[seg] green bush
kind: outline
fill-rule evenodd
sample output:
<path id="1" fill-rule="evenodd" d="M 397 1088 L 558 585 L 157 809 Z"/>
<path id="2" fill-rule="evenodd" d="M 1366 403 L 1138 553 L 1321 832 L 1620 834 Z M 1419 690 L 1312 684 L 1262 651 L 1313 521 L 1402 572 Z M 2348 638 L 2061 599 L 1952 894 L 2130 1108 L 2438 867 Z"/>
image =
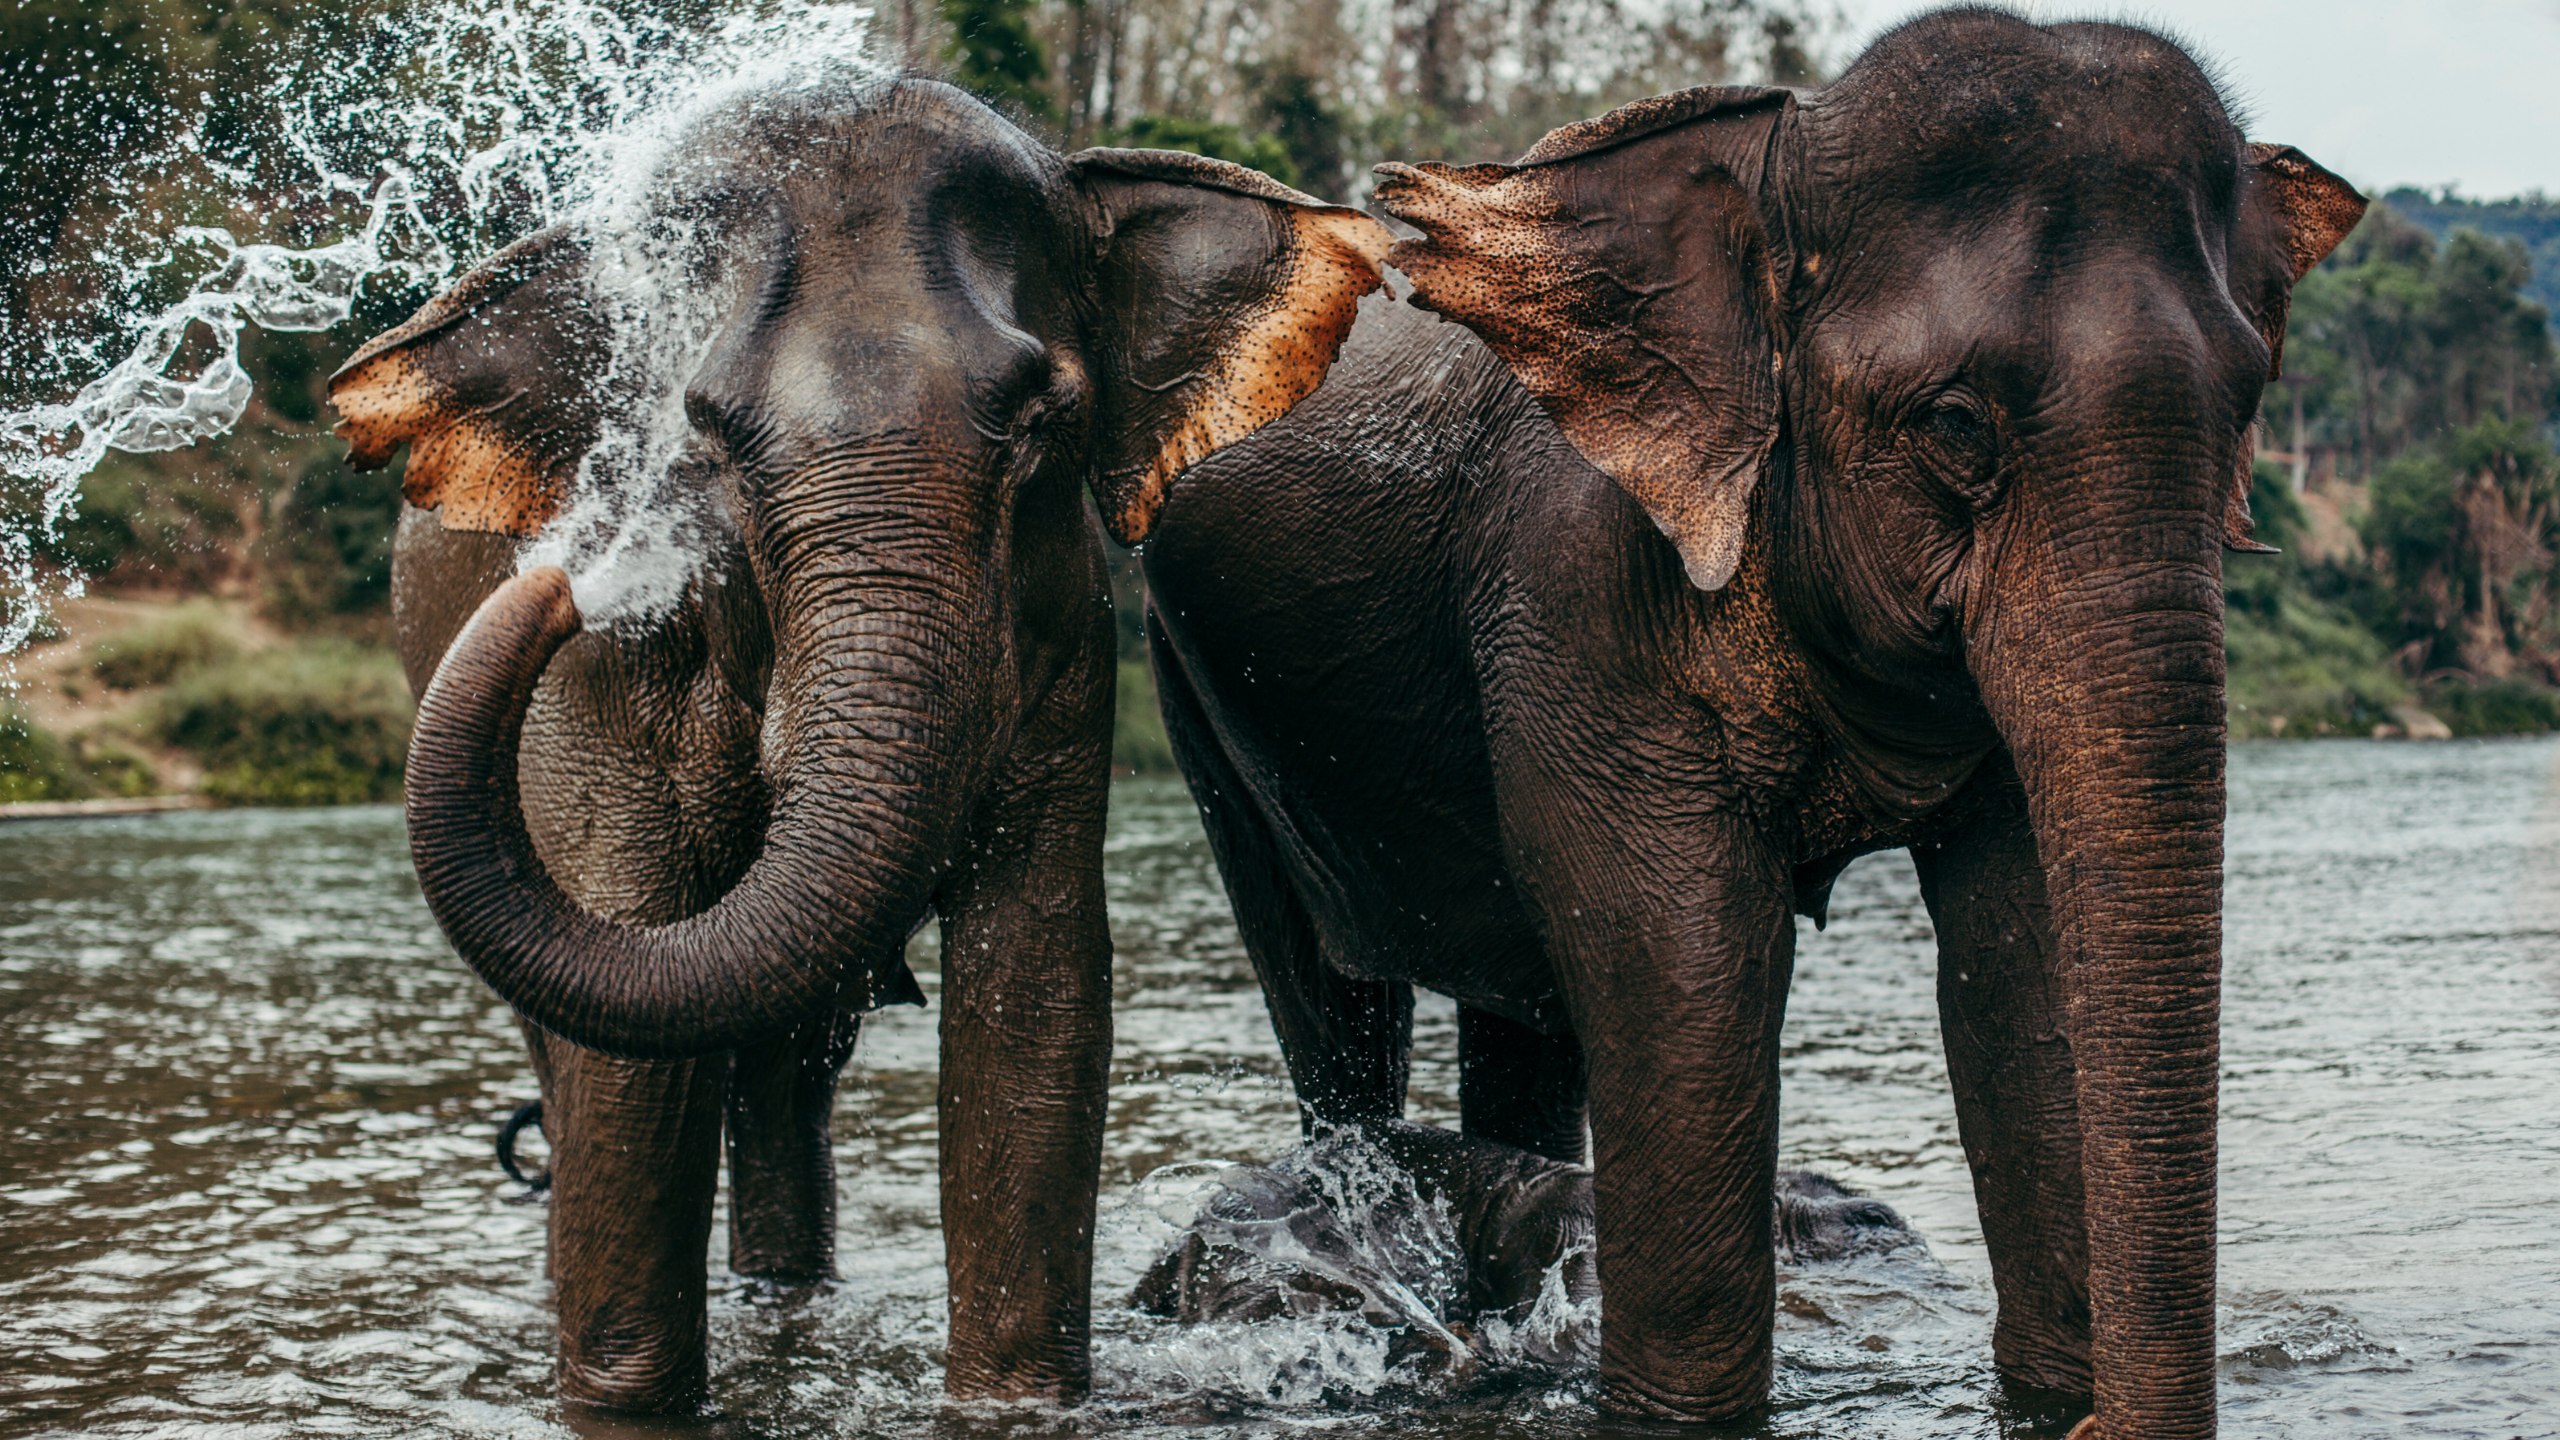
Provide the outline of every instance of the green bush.
<path id="1" fill-rule="evenodd" d="M 2425 708 L 2443 721 L 2458 737 L 2539 733 L 2560 729 L 2560 692 L 2520 678 L 2486 681 L 2450 679 L 2429 684 L 2424 690 Z"/>
<path id="2" fill-rule="evenodd" d="M 205 767 L 204 794 L 227 803 L 290 805 L 353 803 L 393 799 L 399 792 L 413 709 L 397 660 L 387 652 L 338 641 L 320 641 L 286 649 L 242 654 L 184 677 L 161 696 L 150 714 L 153 739 L 194 753 Z"/>
<path id="3" fill-rule="evenodd" d="M 150 760 L 129 744 L 93 732 L 73 736 L 69 742 L 75 760 L 94 790 L 108 796 L 131 798 L 161 793 L 160 779 Z"/>
<path id="4" fill-rule="evenodd" d="M 263 613 L 280 624 L 301 629 L 349 616 L 378 613 L 388 609 L 391 557 L 401 498 L 398 475 L 390 469 L 360 474 L 347 465 L 342 455 L 325 454 L 304 465 L 275 500 L 270 524 L 255 547 Z"/>
<path id="5" fill-rule="evenodd" d="M 2382 643 L 2343 606 L 2309 593 L 2289 557 L 2232 557 L 2226 571 L 2226 646 L 2229 674 L 2229 725 L 2233 736 L 2363 734 L 2387 720 L 2390 707 L 2408 699 L 2408 685 L 2390 665 Z"/>
<path id="6" fill-rule="evenodd" d="M 244 528 L 240 511 L 254 500 L 235 479 L 205 464 L 206 474 L 176 471 L 164 456 L 114 454 L 82 484 L 77 506 L 52 536 L 38 535 L 38 557 L 95 578 L 146 579 L 154 585 L 198 589 L 217 583 L 233 569 Z M 34 534 L 35 515 L 22 504 L 6 515 L 6 521 Z"/>
<path id="7" fill-rule="evenodd" d="M 1150 669 L 1143 659 L 1123 659 L 1119 662 L 1112 762 L 1115 771 L 1146 773 L 1174 773 L 1175 765 L 1172 749 L 1163 724 L 1159 702 Z"/>
<path id="8" fill-rule="evenodd" d="M 240 648 L 223 611 L 214 603 L 200 600 L 171 610 L 103 643 L 92 657 L 91 670 L 103 684 L 126 690 L 166 684 L 191 671 L 232 658 Z"/>
<path id="9" fill-rule="evenodd" d="M 70 749 L 57 737 L 13 709 L 0 709 L 0 803 L 77 799 L 92 795 L 93 789 Z"/>

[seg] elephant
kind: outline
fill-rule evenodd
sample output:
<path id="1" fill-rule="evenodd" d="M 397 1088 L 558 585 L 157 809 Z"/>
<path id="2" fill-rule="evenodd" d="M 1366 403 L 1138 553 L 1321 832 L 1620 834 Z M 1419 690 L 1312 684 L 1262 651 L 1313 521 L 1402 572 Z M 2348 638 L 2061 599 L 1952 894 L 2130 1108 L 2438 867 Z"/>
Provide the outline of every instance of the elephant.
<path id="1" fill-rule="evenodd" d="M 1833 881 L 1858 855 L 1908 849 L 1937 931 L 1946 1060 L 1999 1298 L 1993 1352 L 2005 1381 L 2079 1398 L 2107 1440 L 2192 1440 L 2215 1431 L 2215 1141 L 2225 743 L 2221 551 L 2249 549 L 2250 429 L 2279 358 L 2291 288 L 2360 218 L 2363 197 L 2292 147 L 2246 143 L 2211 78 L 2173 42 L 2145 30 L 1957 7 L 1894 28 L 1824 88 L 1703 87 L 1644 100 L 1553 132 L 1514 164 L 1380 166 L 1376 200 L 1410 230 L 1391 254 L 1411 302 L 1368 301 L 1328 382 L 1283 421 L 1177 478 L 1145 560 L 1150 643 L 1176 756 L 1201 807 L 1307 1123 L 1376 1125 L 1402 1114 L 1415 985 L 1457 1000 L 1462 1132 L 1576 1161 L 1589 1131 L 1604 1312 L 1599 1402 L 1614 1414 L 1719 1421 L 1762 1407 L 1772 1382 L 1778 1046 L 1798 913 L 1821 924 Z"/>
<path id="2" fill-rule="evenodd" d="M 1529 1151 L 1436 1128 L 1395 1121 L 1364 1128 L 1326 1131 L 1270 1164 L 1230 1166 L 1197 1218 L 1137 1282 L 1130 1304 L 1142 1312 L 1185 1323 L 1243 1322 L 1347 1312 L 1392 1337 L 1388 1362 L 1426 1376 L 1463 1379 L 1475 1373 L 1489 1321 L 1503 1324 L 1519 1357 L 1557 1369 L 1589 1364 L 1588 1337 L 1563 1310 L 1597 1298 L 1592 1172 Z M 1811 1171 L 1777 1174 L 1771 1223 L 1775 1254 L 1785 1264 L 1812 1265 L 1921 1246 L 1895 1210 Z"/>
<path id="3" fill-rule="evenodd" d="M 397 643 L 420 702 L 407 779 L 407 817 L 420 890 L 455 950 L 522 1017 L 551 1143 L 548 1222 L 562 1396 L 603 1409 L 685 1410 L 706 1393 L 705 1256 L 724 1132 L 732 1187 L 730 1262 L 739 1273 L 798 1283 L 832 1274 L 835 1223 L 830 1101 L 867 1009 L 923 997 L 903 953 L 929 918 L 942 924 L 940 1156 L 949 1277 L 948 1391 L 958 1396 L 1072 1398 L 1088 1388 L 1091 1248 L 1112 1024 L 1101 858 L 1116 666 L 1102 527 L 1126 545 L 1150 533 L 1169 474 L 1268 423 L 1316 385 L 1381 270 L 1385 227 L 1234 165 L 1186 154 L 1105 148 L 1062 157 L 957 88 L 903 75 L 748 96 L 699 121 L 647 196 L 645 223 L 702 259 L 678 287 L 714 298 L 710 327 L 673 400 L 678 439 L 662 477 L 700 551 L 674 601 L 589 625 L 566 572 L 518 556 L 597 474 L 599 448 L 643 424 L 615 362 L 625 313 L 599 300 L 597 226 L 550 228 L 506 249 L 349 360 L 331 386 L 355 464 L 374 467 L 408 446 L 393 590 Z"/>

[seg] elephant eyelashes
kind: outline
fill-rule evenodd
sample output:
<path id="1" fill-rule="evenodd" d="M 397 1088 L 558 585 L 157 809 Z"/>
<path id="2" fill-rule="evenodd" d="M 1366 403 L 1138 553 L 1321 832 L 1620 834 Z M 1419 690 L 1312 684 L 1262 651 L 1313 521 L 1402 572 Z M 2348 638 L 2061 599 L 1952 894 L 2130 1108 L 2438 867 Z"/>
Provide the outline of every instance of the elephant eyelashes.
<path id="1" fill-rule="evenodd" d="M 1998 437 L 1992 417 L 1979 399 L 1963 391 L 1946 391 L 1922 403 L 1910 427 L 1931 472 L 1973 504 L 1981 504 L 1991 497 Z"/>

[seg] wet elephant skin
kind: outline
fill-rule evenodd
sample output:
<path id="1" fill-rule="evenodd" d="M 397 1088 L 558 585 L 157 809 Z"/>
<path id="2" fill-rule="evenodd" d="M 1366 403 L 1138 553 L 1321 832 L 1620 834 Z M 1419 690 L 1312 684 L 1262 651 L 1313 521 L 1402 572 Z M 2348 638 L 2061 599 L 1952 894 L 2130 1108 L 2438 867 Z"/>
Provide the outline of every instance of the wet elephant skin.
<path id="1" fill-rule="evenodd" d="M 1519 1336 L 1526 1354 L 1555 1368 L 1588 1366 L 1587 1338 L 1568 1325 L 1537 1326 L 1539 1304 L 1575 1306 L 1598 1297 L 1591 1172 L 1516 1147 L 1402 1121 L 1353 1130 L 1329 1130 L 1270 1164 L 1230 1166 L 1198 1218 L 1139 1280 L 1130 1302 L 1141 1311 L 1193 1325 L 1350 1311 L 1391 1336 L 1390 1360 L 1443 1376 L 1468 1372 L 1484 1325 L 1499 1320 Z M 1787 1171 L 1776 1178 L 1772 1224 L 1776 1252 L 1789 1265 L 1821 1264 L 1920 1244 L 1895 1210 L 1810 1171 Z M 1447 1246 L 1414 1244 L 1418 1233 Z"/>
<path id="2" fill-rule="evenodd" d="M 1380 204 L 1420 233 L 1395 248 L 1413 303 L 1370 302 L 1328 383 L 1282 423 L 1178 479 L 1147 561 L 1152 643 L 1176 752 L 1201 806 L 1309 1122 L 1375 1124 L 1401 1114 L 1413 985 L 1459 1001 L 1466 1132 L 1579 1160 L 1587 1096 L 1604 1307 L 1602 1403 L 1640 1417 L 1728 1419 L 1763 1405 L 1771 1377 L 1777 1049 L 1798 912 L 1820 919 L 1830 883 L 1857 854 L 1911 847 L 1939 930 L 1946 1051 L 2001 1302 L 1993 1351 L 2008 1382 L 2087 1396 L 2107 1440 L 2191 1440 L 2214 1433 L 2214 1193 L 2223 772 L 2222 548 L 2248 549 L 2248 429 L 2280 347 L 2290 286 L 2356 222 L 2362 197 L 2292 149 L 2244 142 L 2213 84 L 2175 44 L 2144 31 L 1952 9 L 1901 26 L 1822 91 L 1708 88 L 1655 98 L 1554 133 L 1514 165 L 1381 167 Z"/>
<path id="3" fill-rule="evenodd" d="M 1091 1241 L 1111 1026 L 1100 853 L 1115 669 L 1101 531 L 1133 544 L 1150 533 L 1168 475 L 1275 418 L 1317 383 L 1378 273 L 1384 228 L 1224 162 L 1146 150 L 1055 155 L 962 92 L 923 80 L 746 97 L 690 136 L 650 197 L 653 233 L 683 240 L 684 285 L 720 299 L 716 325 L 680 396 L 687 427 L 663 482 L 700 549 L 677 602 L 589 624 L 561 569 L 518 569 L 517 546 L 567 504 L 600 435 L 633 422 L 611 316 L 586 283 L 596 235 L 556 228 L 512 246 L 356 356 L 332 384 L 359 465 L 409 450 L 393 584 L 399 646 L 422 705 L 409 769 L 409 833 L 423 893 L 455 950 L 523 1016 L 551 1143 L 550 1246 L 564 1398 L 617 1409 L 684 1410 L 705 1395 L 705 1251 L 724 1134 L 733 1193 L 730 1259 L 739 1272 L 794 1283 L 833 1272 L 835 1183 L 827 1117 L 865 1008 L 921 998 L 903 949 L 929 918 L 943 924 L 941 1150 L 950 1281 L 947 1387 L 957 1395 L 1073 1398 L 1087 1387 Z"/>

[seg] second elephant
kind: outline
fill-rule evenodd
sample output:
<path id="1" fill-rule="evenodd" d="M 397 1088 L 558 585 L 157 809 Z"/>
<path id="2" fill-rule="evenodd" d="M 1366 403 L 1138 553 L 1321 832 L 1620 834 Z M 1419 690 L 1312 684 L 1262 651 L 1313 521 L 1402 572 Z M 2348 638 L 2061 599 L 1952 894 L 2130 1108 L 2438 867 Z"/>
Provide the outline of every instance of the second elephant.
<path id="1" fill-rule="evenodd" d="M 2357 221 L 2362 198 L 2291 148 L 2246 143 L 2208 76 L 2172 42 L 2141 30 L 1959 8 L 1911 21 L 1821 91 L 1708 88 L 1659 97 L 1554 133 L 1514 165 L 1384 167 L 1380 201 L 1423 233 L 1393 254 L 1429 310 L 1370 304 L 1329 383 L 1287 420 L 1177 480 L 1147 564 L 1154 649 L 1174 748 L 1202 808 L 1301 1101 L 1312 1120 L 1373 1125 L 1402 1112 L 1413 985 L 1456 998 L 1466 1133 L 1579 1159 L 1586 1097 L 1596 1185 L 1604 1403 L 1639 1415 L 1722 1420 L 1763 1405 L 1771 1385 L 1779 1042 L 1798 913 L 1821 918 L 1833 880 L 1859 854 L 1910 848 L 1938 931 L 1947 1060 L 2000 1300 L 1993 1353 L 2009 1379 L 2089 1396 L 2107 1440 L 2201 1440 L 2215 1431 L 2215 1151 L 2224 739 L 2221 549 L 2248 548 L 2249 431 L 2282 339 L 2291 285 Z"/>

